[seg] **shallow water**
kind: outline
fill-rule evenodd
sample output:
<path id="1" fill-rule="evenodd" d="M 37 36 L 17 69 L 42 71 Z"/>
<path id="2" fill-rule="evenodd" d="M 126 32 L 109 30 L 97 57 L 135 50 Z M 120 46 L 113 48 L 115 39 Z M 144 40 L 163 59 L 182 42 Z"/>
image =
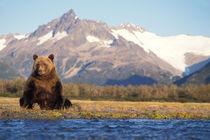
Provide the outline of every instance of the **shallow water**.
<path id="1" fill-rule="evenodd" d="M 93 120 L 80 119 L 76 120 L 16 120 L 0 120 L 0 140 L 9 139 L 14 140 L 29 139 L 33 139 L 40 140 L 38 139 L 49 140 L 56 139 L 60 140 L 79 139 L 106 139 L 110 140 L 119 139 L 130 139 L 128 140 L 137 139 L 162 139 L 160 140 L 169 139 L 200 139 L 204 140 L 210 139 L 210 120 L 142 120 L 138 119 L 118 120 Z"/>

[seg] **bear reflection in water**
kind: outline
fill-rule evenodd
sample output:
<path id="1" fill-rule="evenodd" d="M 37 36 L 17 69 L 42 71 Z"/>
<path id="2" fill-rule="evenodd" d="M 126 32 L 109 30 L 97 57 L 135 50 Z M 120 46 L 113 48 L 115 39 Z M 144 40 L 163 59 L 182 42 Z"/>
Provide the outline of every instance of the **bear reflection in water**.
<path id="1" fill-rule="evenodd" d="M 73 105 L 72 104 L 68 99 L 63 97 L 62 92 L 62 84 L 60 79 L 56 71 L 56 69 L 55 65 L 53 61 L 54 59 L 54 55 L 52 54 L 48 56 L 39 56 L 35 54 L 33 55 L 34 63 L 32 73 L 26 82 L 24 89 L 23 97 L 20 98 L 19 102 L 21 107 L 32 109 L 35 103 L 39 105 L 41 109 L 61 109 L 68 108 Z"/>

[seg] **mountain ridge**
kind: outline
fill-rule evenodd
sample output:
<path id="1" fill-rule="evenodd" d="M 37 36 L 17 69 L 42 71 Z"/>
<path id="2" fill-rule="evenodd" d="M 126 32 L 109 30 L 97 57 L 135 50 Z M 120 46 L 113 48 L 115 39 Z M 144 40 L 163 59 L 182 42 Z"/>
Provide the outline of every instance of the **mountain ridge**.
<path id="1" fill-rule="evenodd" d="M 77 17 L 73 10 L 70 10 L 62 16 L 44 25 L 39 26 L 35 31 L 24 36 L 15 39 L 14 36 L 9 42 L 6 38 L 7 43 L 2 43 L 5 47 L 0 52 L 0 60 L 18 69 L 18 71 L 27 77 L 31 72 L 33 62 L 32 57 L 33 53 L 37 53 L 39 55 L 48 55 L 51 53 L 55 53 L 55 63 L 57 67 L 57 70 L 63 81 L 80 82 L 85 82 L 98 85 L 102 85 L 106 83 L 108 79 L 119 80 L 127 79 L 132 75 L 150 77 L 161 83 L 169 83 L 173 81 L 173 77 L 180 75 L 184 72 L 175 67 L 166 60 L 160 57 L 161 52 L 164 48 L 161 43 L 161 39 L 166 40 L 174 37 L 164 37 L 162 38 L 152 33 L 150 33 L 138 25 L 130 24 L 122 24 L 117 27 L 109 27 L 106 23 L 93 21 L 94 20 L 82 20 Z M 184 62 L 178 62 L 187 66 L 196 63 L 202 59 L 206 58 L 205 53 L 210 57 L 210 53 L 204 48 L 203 50 L 199 50 L 201 54 L 198 60 L 197 54 L 193 55 L 193 62 L 190 58 L 188 61 L 188 65 Z M 187 52 L 187 53 L 191 54 L 196 51 L 191 52 L 183 51 L 181 55 L 177 52 L 182 58 L 177 58 L 180 61 L 186 58 L 183 53 Z M 169 58 L 171 62 L 175 57 L 176 53 L 170 49 L 164 55 L 168 56 L 168 52 L 172 52 L 174 56 Z M 210 38 L 205 40 L 204 45 L 210 43 Z M 158 41 L 160 46 L 155 47 L 155 40 L 158 46 Z M 172 49 L 176 47 L 176 45 L 172 45 Z M 153 44 L 149 44 L 150 42 L 154 42 Z M 170 43 L 168 48 L 171 48 Z M 1 35 L 0 40 L 2 40 Z"/>

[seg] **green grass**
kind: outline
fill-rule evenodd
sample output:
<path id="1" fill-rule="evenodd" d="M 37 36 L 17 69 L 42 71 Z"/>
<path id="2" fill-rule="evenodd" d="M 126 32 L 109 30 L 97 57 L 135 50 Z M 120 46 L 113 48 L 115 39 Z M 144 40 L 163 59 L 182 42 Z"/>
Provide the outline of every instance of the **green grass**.
<path id="1" fill-rule="evenodd" d="M 18 102 L 19 98 L 14 98 L 0 97 L 0 119 L 6 120 L 9 119 L 34 119 L 32 120 L 48 119 L 52 120 L 57 119 L 191 119 L 200 120 L 204 119 L 206 120 L 210 120 L 210 103 L 188 103 L 166 102 L 142 102 L 108 101 L 100 101 L 78 100 L 71 100 L 74 106 L 69 109 L 63 110 L 41 110 L 37 104 L 33 110 L 28 109 L 20 108 Z"/>

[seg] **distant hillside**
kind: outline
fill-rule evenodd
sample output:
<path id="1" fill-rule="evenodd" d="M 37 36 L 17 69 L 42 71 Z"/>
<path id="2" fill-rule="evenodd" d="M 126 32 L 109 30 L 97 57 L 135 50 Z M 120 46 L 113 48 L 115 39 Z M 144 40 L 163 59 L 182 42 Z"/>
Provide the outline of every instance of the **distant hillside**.
<path id="1" fill-rule="evenodd" d="M 124 86 L 133 85 L 137 86 L 135 85 L 152 85 L 157 83 L 158 82 L 150 77 L 142 76 L 134 75 L 128 78 L 129 79 L 119 80 L 108 80 L 105 85 L 122 85 Z"/>
<path id="2" fill-rule="evenodd" d="M 177 81 L 174 83 L 178 85 L 187 84 L 210 84 L 210 62 L 203 67 L 203 68 L 196 72 Z"/>
<path id="3" fill-rule="evenodd" d="M 0 62 L 0 79 L 13 79 L 15 77 L 20 77 L 20 74 L 15 70 L 8 65 L 4 63 Z"/>

